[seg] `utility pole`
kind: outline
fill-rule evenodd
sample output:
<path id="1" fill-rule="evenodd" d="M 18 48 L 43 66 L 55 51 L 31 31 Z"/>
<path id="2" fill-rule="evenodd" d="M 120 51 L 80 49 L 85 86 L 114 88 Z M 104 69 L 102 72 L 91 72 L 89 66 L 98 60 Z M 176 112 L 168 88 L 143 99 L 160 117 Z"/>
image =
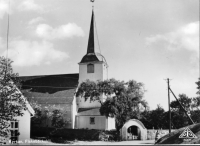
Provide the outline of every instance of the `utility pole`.
<path id="1" fill-rule="evenodd" d="M 169 113 L 169 133 L 171 133 L 171 115 L 170 102 L 170 89 L 169 82 L 169 78 L 167 78 L 168 88 L 168 99 Z"/>

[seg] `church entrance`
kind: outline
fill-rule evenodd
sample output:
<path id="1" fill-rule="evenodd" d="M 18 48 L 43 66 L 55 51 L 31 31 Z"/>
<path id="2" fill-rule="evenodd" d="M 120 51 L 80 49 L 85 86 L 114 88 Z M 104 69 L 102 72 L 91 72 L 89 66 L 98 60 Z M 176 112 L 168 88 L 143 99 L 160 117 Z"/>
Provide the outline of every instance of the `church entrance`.
<path id="1" fill-rule="evenodd" d="M 140 134 L 141 132 L 139 127 L 135 126 L 130 126 L 127 130 L 128 134 L 128 138 L 126 139 L 131 140 L 139 140 L 140 138 Z"/>
<path id="2" fill-rule="evenodd" d="M 147 138 L 147 130 L 142 123 L 142 122 L 136 119 L 132 119 L 128 121 L 124 124 L 124 125 L 121 130 L 121 136 L 122 140 L 146 140 Z"/>

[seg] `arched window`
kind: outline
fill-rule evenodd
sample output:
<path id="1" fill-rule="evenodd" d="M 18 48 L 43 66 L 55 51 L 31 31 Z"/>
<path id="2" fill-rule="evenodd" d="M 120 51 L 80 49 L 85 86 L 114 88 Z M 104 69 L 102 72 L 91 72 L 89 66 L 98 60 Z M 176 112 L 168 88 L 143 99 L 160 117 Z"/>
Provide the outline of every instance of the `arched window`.
<path id="1" fill-rule="evenodd" d="M 87 67 L 87 73 L 94 73 L 94 64 L 88 64 Z"/>

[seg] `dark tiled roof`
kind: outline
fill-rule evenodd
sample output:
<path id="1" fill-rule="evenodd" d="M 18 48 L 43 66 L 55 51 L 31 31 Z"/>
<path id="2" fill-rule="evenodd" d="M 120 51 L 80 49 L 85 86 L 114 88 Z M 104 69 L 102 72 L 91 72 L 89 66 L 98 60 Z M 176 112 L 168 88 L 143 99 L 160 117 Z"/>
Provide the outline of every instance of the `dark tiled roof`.
<path id="1" fill-rule="evenodd" d="M 93 108 L 95 107 L 91 108 L 80 108 L 78 109 L 78 113 L 90 110 L 95 109 L 101 109 L 98 107 Z"/>
<path id="2" fill-rule="evenodd" d="M 29 98 L 29 100 L 33 100 L 38 102 L 36 103 L 43 104 L 61 104 L 72 103 L 73 99 L 76 89 L 70 89 L 68 90 L 58 91 L 58 92 L 51 94 L 47 93 L 43 93 L 33 92 L 25 90 L 22 90 L 22 92 L 24 96 Z"/>
<path id="3" fill-rule="evenodd" d="M 88 62 L 99 61 L 99 60 L 95 54 L 86 54 L 82 59 L 80 63 L 84 63 Z"/>
<path id="4" fill-rule="evenodd" d="M 59 74 L 57 75 L 49 75 L 31 76 L 23 76 L 19 77 L 21 81 L 22 85 L 22 90 L 26 89 L 30 89 L 31 92 L 46 93 L 52 94 L 60 91 L 73 89 L 77 88 L 78 84 L 78 82 L 79 74 Z"/>
<path id="5" fill-rule="evenodd" d="M 24 96 L 29 98 L 30 101 L 30 99 L 42 104 L 46 103 L 49 104 L 57 104 L 72 103 L 76 89 L 78 85 L 79 74 L 60 74 L 56 75 L 49 75 L 29 76 L 23 76 L 19 77 L 21 81 L 22 87 L 21 89 Z"/>

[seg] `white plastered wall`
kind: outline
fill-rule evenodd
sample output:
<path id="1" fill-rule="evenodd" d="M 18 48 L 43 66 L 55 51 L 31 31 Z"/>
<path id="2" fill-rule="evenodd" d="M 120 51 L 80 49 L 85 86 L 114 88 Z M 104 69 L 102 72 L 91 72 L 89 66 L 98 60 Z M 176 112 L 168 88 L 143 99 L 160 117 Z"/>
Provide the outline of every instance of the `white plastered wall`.
<path id="1" fill-rule="evenodd" d="M 115 118 L 109 117 L 107 119 L 107 125 L 108 125 L 106 130 L 115 130 L 116 129 L 115 122 Z"/>
<path id="2" fill-rule="evenodd" d="M 76 118 L 75 120 L 77 113 L 77 105 L 76 98 L 75 95 L 71 106 L 71 113 L 72 111 L 71 116 L 71 125 L 72 127 L 70 128 L 74 129 L 75 127 Z"/>
<path id="3" fill-rule="evenodd" d="M 107 71 L 105 63 L 102 61 L 98 61 L 100 62 L 80 63 L 79 66 L 79 84 L 87 80 L 88 78 L 91 81 L 95 81 L 99 80 L 102 81 L 106 79 L 107 79 Z M 80 97 L 77 98 L 78 107 L 81 108 L 86 108 L 99 107 L 102 105 L 98 102 L 100 101 L 90 101 L 89 97 L 85 102 L 85 99 Z M 94 64 L 94 73 L 87 73 L 87 64 L 92 64 L 90 63 Z"/>
<path id="4" fill-rule="evenodd" d="M 106 117 L 104 116 L 77 116 L 77 128 L 80 129 L 84 128 L 85 130 L 85 128 L 92 129 L 106 130 Z M 94 117 L 95 119 L 95 124 L 90 124 L 90 117 Z"/>
<path id="5" fill-rule="evenodd" d="M 24 111 L 24 115 L 23 116 L 19 116 L 15 118 L 19 121 L 19 130 L 20 134 L 19 137 L 19 141 L 25 142 L 29 140 L 30 140 L 30 136 L 31 120 L 31 116 L 29 111 L 28 110 Z"/>

